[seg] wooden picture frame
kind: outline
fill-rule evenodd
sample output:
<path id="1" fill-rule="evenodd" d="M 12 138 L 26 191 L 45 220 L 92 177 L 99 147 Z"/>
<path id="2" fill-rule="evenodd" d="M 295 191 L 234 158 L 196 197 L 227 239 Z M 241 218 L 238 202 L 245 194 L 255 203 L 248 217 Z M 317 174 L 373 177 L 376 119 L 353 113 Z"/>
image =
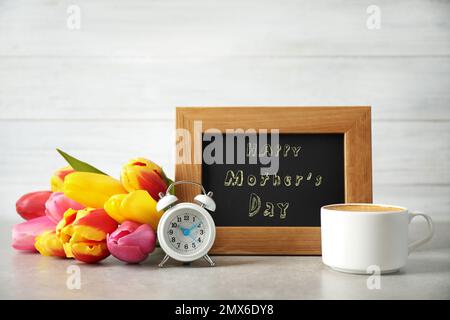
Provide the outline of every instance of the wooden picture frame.
<path id="1" fill-rule="evenodd" d="M 176 128 L 189 132 L 192 139 L 178 139 L 177 144 L 177 160 L 175 176 L 176 180 L 189 180 L 201 183 L 202 179 L 202 163 L 181 163 L 179 150 L 190 150 L 192 158 L 203 156 L 195 153 L 195 143 L 201 143 L 202 136 L 194 133 L 194 121 L 202 120 L 202 132 L 212 128 L 216 128 L 223 132 L 229 128 L 256 129 L 266 129 L 277 128 L 281 134 L 286 133 L 344 133 L 344 159 L 345 203 L 357 202 L 372 203 L 371 121 L 371 108 L 367 106 L 361 107 L 180 107 L 176 109 Z M 320 227 L 220 227 L 216 229 L 216 239 L 211 254 L 280 255 L 321 255 Z M 179 198 L 190 202 L 199 191 L 195 187 L 187 186 L 182 186 L 176 189 L 176 193 Z"/>

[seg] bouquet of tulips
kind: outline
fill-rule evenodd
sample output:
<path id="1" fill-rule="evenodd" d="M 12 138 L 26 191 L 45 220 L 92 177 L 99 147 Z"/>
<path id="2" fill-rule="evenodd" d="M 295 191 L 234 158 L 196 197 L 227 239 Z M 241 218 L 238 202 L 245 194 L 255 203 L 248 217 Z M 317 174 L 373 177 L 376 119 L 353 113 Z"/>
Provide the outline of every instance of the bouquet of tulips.
<path id="1" fill-rule="evenodd" d="M 140 263 L 155 249 L 157 225 L 163 212 L 157 212 L 156 205 L 160 192 L 164 192 L 172 181 L 166 177 L 161 167 L 149 160 L 142 158 L 132 159 L 122 167 L 120 181 L 58 149 L 60 153 L 70 165 L 56 171 L 51 178 L 51 191 L 39 191 L 26 194 L 19 199 L 16 204 L 17 211 L 26 221 L 14 226 L 12 232 L 12 246 L 17 250 L 36 251 L 45 256 L 73 258 L 86 263 L 95 263 L 107 257 L 111 254 L 119 260 L 129 263 Z"/>

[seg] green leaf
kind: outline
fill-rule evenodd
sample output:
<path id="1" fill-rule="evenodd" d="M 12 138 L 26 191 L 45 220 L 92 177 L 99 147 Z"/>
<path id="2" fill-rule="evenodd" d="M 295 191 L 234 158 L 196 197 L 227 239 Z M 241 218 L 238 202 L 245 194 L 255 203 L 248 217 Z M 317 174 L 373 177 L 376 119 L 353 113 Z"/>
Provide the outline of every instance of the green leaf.
<path id="1" fill-rule="evenodd" d="M 62 156 L 75 171 L 86 172 L 88 172 L 100 174 L 107 175 L 107 174 L 87 163 L 77 159 L 71 156 L 65 152 L 57 148 L 57 152 Z"/>
<path id="2" fill-rule="evenodd" d="M 174 181 L 167 177 L 163 169 L 162 171 L 163 179 L 164 179 L 167 185 L 168 186 L 174 182 Z M 171 189 L 170 194 L 175 195 L 175 187 L 171 187 L 173 188 Z"/>

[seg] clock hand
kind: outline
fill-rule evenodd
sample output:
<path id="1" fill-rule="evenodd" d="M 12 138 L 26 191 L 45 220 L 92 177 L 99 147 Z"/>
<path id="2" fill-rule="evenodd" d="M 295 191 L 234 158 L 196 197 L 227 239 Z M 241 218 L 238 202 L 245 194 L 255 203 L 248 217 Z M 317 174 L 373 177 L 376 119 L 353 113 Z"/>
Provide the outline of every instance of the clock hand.
<path id="1" fill-rule="evenodd" d="M 194 224 L 189 228 L 183 228 L 180 224 L 179 229 L 181 230 L 183 235 L 189 237 L 193 240 L 195 241 L 196 240 L 194 235 L 191 234 L 191 231 L 197 227 L 202 223 L 200 222 L 201 223 Z"/>
<path id="2" fill-rule="evenodd" d="M 191 231 L 197 227 L 201 224 L 201 222 L 197 224 L 194 224 L 187 230 Z"/>

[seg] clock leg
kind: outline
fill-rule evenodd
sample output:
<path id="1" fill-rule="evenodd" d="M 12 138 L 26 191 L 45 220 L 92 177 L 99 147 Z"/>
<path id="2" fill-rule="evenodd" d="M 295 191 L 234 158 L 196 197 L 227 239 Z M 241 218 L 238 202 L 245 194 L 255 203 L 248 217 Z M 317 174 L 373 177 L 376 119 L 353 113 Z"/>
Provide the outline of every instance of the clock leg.
<path id="1" fill-rule="evenodd" d="M 211 267 L 214 267 L 215 266 L 215 262 L 206 254 L 206 255 L 202 257 L 209 263 Z"/>
<path id="2" fill-rule="evenodd" d="M 160 267 L 160 268 L 164 266 L 164 265 L 169 259 L 170 258 L 169 255 L 166 254 L 162 261 L 159 263 L 158 267 Z"/>

